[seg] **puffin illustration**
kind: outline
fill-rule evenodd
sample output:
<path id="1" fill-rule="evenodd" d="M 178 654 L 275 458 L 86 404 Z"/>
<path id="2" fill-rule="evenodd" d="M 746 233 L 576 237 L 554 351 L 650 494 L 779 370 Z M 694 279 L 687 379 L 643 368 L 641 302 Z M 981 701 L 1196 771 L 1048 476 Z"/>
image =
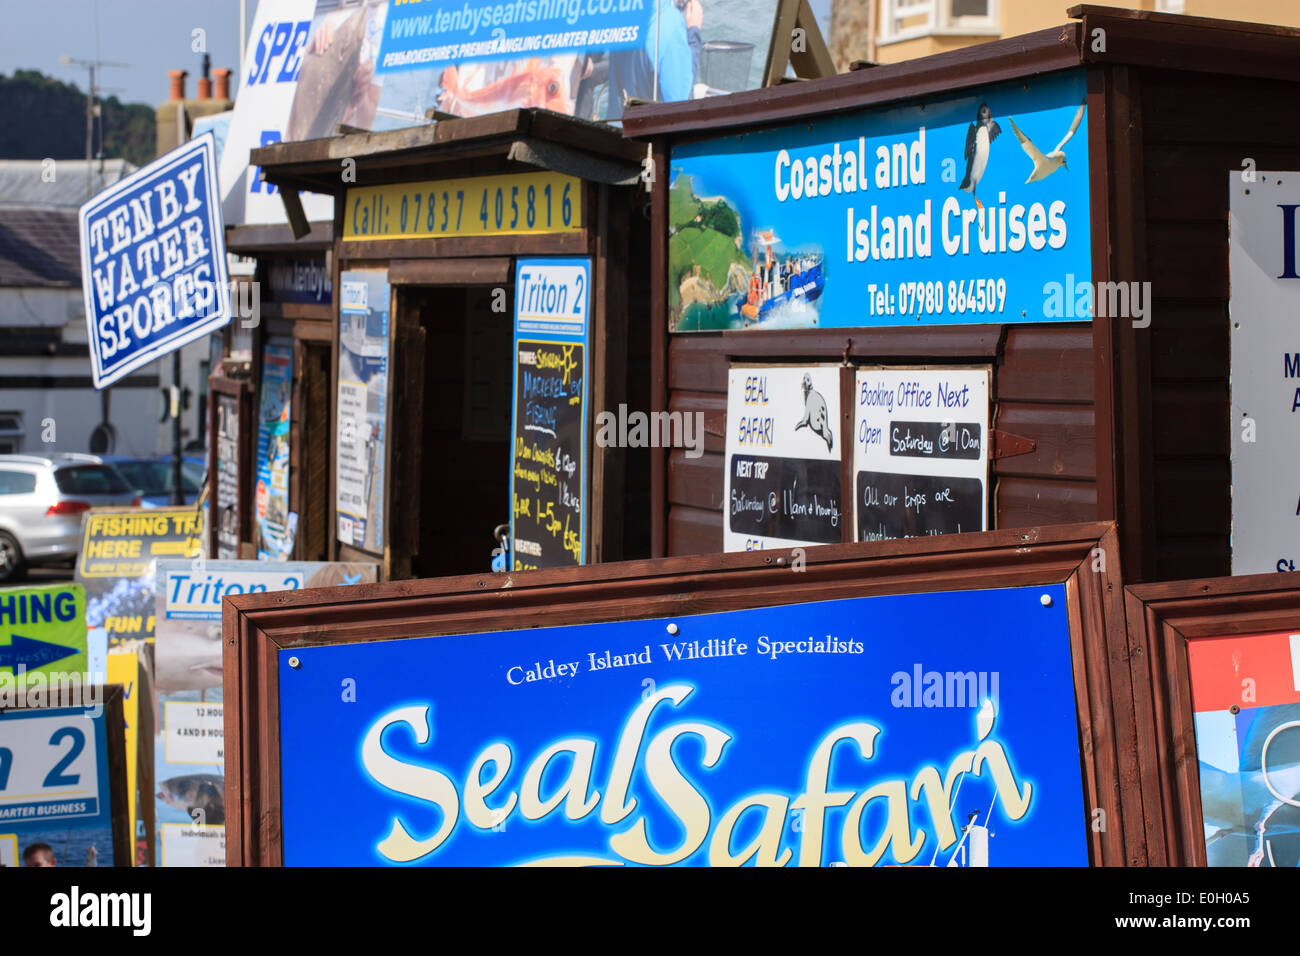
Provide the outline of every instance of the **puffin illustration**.
<path id="1" fill-rule="evenodd" d="M 1025 183 L 1040 181 L 1053 173 L 1059 168 L 1068 168 L 1063 148 L 1074 135 L 1081 123 L 1086 107 L 1086 100 L 1080 106 L 1067 133 L 1053 151 L 1044 155 L 1018 127 L 1013 120 L 1009 120 L 1012 129 L 1025 152 L 1033 162 L 1034 166 Z"/>
<path id="2" fill-rule="evenodd" d="M 969 127 L 966 139 L 965 156 L 967 163 L 965 176 L 959 188 L 972 194 L 978 208 L 984 208 L 975 193 L 977 186 L 985 171 L 988 161 L 991 144 L 1001 132 L 999 125 L 993 120 L 991 110 L 986 103 L 981 103 L 977 111 L 977 119 Z"/>
<path id="3" fill-rule="evenodd" d="M 802 420 L 795 426 L 795 430 L 808 427 L 825 440 L 829 451 L 833 449 L 833 439 L 826 402 L 822 395 L 814 390 L 810 374 L 805 373 L 802 380 L 802 388 L 805 404 L 805 411 Z"/>

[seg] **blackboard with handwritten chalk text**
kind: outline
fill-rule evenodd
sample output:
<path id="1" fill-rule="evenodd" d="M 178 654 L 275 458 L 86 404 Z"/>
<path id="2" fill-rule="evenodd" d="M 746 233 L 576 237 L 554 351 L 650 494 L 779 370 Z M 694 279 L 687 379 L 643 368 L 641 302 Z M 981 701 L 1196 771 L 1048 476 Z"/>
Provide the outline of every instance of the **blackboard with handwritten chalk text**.
<path id="1" fill-rule="evenodd" d="M 854 382 L 853 484 L 855 540 L 868 541 L 987 530 L 989 449 L 989 371 L 987 367 L 965 368 L 860 368 Z"/>
<path id="2" fill-rule="evenodd" d="M 588 389 L 586 369 L 590 272 L 589 259 L 522 259 L 517 262 L 515 291 L 514 378 L 511 448 L 511 569 L 524 570 L 580 565 L 586 561 L 587 403 Z"/>

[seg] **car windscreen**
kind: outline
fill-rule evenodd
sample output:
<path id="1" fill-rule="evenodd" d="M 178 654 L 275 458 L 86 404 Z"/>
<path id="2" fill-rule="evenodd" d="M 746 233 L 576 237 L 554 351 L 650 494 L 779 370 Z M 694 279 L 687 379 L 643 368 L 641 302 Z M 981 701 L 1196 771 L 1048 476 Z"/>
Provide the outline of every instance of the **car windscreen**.
<path id="1" fill-rule="evenodd" d="M 170 464 L 159 461 L 140 460 L 115 462 L 114 466 L 132 487 L 145 495 L 155 495 L 165 493 L 170 489 L 171 468 Z"/>
<path id="2" fill-rule="evenodd" d="M 133 490 L 112 467 L 101 465 L 81 465 L 62 468 L 55 471 L 55 481 L 61 493 L 72 495 L 122 494 Z"/>
<path id="3" fill-rule="evenodd" d="M 173 487 L 173 465 L 171 461 L 163 460 L 140 460 L 114 463 L 116 468 L 134 488 L 138 489 L 145 495 L 169 494 Z M 203 472 L 202 466 L 188 461 L 182 461 L 182 488 L 186 494 L 196 494 L 199 490 Z"/>
<path id="4" fill-rule="evenodd" d="M 182 465 L 183 473 L 182 487 L 187 494 L 197 494 L 201 488 L 205 467 L 190 461 L 184 461 Z"/>

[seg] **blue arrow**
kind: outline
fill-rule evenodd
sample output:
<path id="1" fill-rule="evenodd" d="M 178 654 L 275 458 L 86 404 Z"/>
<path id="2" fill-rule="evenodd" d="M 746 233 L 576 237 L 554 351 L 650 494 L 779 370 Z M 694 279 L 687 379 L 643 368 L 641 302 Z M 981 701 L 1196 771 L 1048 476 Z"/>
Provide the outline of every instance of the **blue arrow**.
<path id="1" fill-rule="evenodd" d="M 37 640 L 13 634 L 10 645 L 0 645 L 0 668 L 11 667 L 16 669 L 20 664 L 30 670 L 79 653 L 77 649 L 63 645 Z"/>

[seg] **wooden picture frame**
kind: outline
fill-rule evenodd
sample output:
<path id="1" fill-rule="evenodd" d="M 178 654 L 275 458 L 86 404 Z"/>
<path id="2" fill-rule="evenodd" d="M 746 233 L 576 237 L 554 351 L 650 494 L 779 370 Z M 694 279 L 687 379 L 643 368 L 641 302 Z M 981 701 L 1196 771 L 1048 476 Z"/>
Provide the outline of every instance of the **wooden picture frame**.
<path id="1" fill-rule="evenodd" d="M 248 433 L 253 424 L 252 391 L 246 382 L 213 375 L 208 381 L 212 397 L 208 406 L 209 421 L 208 434 L 213 437 L 209 443 L 207 469 L 209 489 L 210 514 L 214 516 L 208 521 L 208 555 L 215 560 L 218 556 L 219 518 L 217 508 L 217 440 L 220 411 L 224 401 L 232 401 L 236 404 L 237 427 L 236 448 L 237 464 L 236 543 L 246 541 L 250 534 L 251 484 Z"/>
<path id="2" fill-rule="evenodd" d="M 85 685 L 65 701 L 63 689 L 52 687 L 42 695 L 39 704 L 29 706 L 30 690 L 16 694 L 11 704 L 0 704 L 0 710 L 35 711 L 93 705 L 95 695 L 103 708 L 108 766 L 109 793 L 102 796 L 110 802 L 111 836 L 115 867 L 129 867 L 135 864 L 135 836 L 130 833 L 128 800 L 135 798 L 127 789 L 127 762 L 124 715 L 124 688 L 119 684 Z M 80 862 L 61 861 L 62 866 L 82 866 Z M 140 736 L 140 747 L 145 746 L 145 738 Z"/>
<path id="3" fill-rule="evenodd" d="M 1163 813 L 1147 811 L 1147 841 L 1152 865 L 1207 866 L 1207 857 L 1187 645 L 1197 639 L 1300 629 L 1300 571 L 1134 585 L 1125 589 L 1129 657 L 1133 663 L 1133 699 L 1138 729 L 1138 753 L 1144 792 L 1156 793 Z"/>
<path id="4" fill-rule="evenodd" d="M 696 556 L 656 561 L 635 561 L 513 574 L 488 574 L 234 597 L 225 604 L 223 627 L 228 865 L 282 865 L 283 857 L 280 792 L 278 653 L 280 649 L 518 628 L 522 620 L 535 627 L 658 617 L 878 595 L 1065 584 L 1084 803 L 1089 816 L 1081 821 L 1093 865 L 1142 865 L 1148 862 L 1146 815 L 1158 796 L 1146 792 L 1138 769 L 1130 667 L 1125 645 L 1118 537 L 1112 524 L 1090 523 L 805 549 L 798 590 L 782 586 L 793 557 L 788 550 Z"/>

